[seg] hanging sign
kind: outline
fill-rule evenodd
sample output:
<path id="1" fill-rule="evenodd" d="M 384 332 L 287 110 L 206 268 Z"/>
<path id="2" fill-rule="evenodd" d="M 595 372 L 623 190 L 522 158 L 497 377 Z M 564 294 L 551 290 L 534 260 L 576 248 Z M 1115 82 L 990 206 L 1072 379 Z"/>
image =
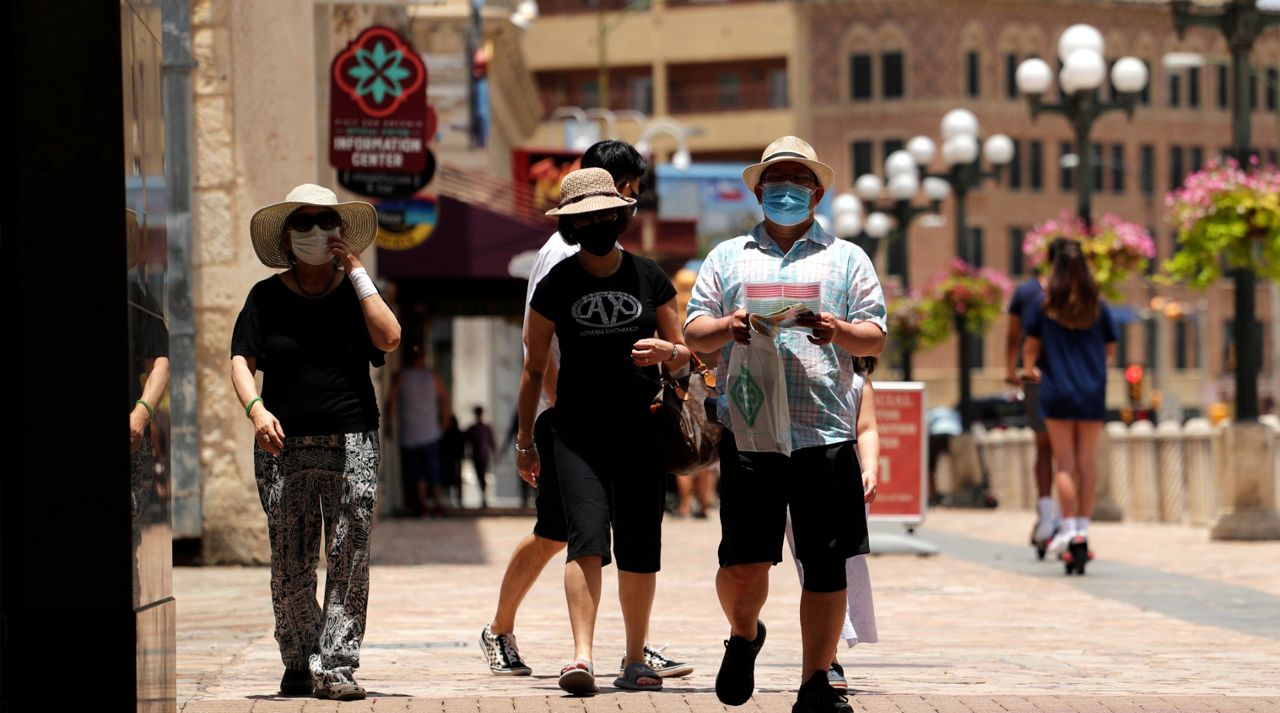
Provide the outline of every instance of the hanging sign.
<path id="1" fill-rule="evenodd" d="M 427 145 L 435 130 L 426 100 L 427 72 L 422 59 L 407 41 L 389 27 L 375 26 L 365 30 L 332 60 L 330 76 L 330 163 L 335 169 L 351 171 L 379 171 L 416 174 L 425 170 Z"/>

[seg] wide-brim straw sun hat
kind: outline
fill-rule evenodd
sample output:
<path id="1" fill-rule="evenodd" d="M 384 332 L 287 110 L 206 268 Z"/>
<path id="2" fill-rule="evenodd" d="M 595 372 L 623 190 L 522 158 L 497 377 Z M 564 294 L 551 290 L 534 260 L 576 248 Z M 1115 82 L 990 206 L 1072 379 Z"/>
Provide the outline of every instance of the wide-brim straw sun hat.
<path id="1" fill-rule="evenodd" d="M 793 162 L 803 164 L 812 171 L 824 190 L 829 189 L 834 180 L 834 172 L 831 167 L 817 159 L 816 152 L 810 144 L 796 136 L 784 136 L 769 144 L 764 151 L 760 162 L 747 167 L 742 174 L 744 182 L 750 190 L 754 191 L 765 169 L 772 164 L 784 162 Z"/>
<path id="2" fill-rule="evenodd" d="M 333 190 L 314 184 L 301 184 L 290 191 L 283 202 L 268 205 L 255 212 L 250 223 L 252 243 L 259 260 L 269 268 L 290 268 L 289 255 L 284 246 L 282 236 L 288 218 L 298 207 L 311 206 L 321 206 L 333 209 L 342 218 L 341 238 L 351 245 L 353 252 L 359 254 L 369 247 L 377 237 L 377 212 L 371 204 L 359 201 L 339 202 Z"/>
<path id="3" fill-rule="evenodd" d="M 565 176 L 561 184 L 561 199 L 559 207 L 546 211 L 546 215 L 550 217 L 580 214 L 631 206 L 636 203 L 635 199 L 624 197 L 618 192 L 611 174 L 603 168 L 587 168 L 573 171 Z"/>

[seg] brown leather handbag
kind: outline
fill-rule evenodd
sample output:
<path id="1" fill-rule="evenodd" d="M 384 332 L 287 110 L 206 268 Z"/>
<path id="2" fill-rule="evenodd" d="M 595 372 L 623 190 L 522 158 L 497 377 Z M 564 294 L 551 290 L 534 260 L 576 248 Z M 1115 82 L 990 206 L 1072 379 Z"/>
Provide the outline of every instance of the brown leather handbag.
<path id="1" fill-rule="evenodd" d="M 660 451 L 660 457 L 665 471 L 681 475 L 691 474 L 715 464 L 718 460 L 718 447 L 724 427 L 709 420 L 704 405 L 704 398 L 715 394 L 715 374 L 695 355 L 691 355 L 690 374 L 677 379 L 668 375 L 663 376 L 661 389 L 655 397 L 651 407 L 654 441 Z"/>

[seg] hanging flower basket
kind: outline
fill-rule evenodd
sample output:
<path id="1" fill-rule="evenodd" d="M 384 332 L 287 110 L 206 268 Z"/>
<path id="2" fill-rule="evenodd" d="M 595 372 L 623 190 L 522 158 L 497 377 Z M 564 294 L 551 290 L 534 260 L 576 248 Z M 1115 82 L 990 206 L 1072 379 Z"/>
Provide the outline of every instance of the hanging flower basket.
<path id="1" fill-rule="evenodd" d="M 1248 268 L 1264 279 L 1280 281 L 1280 172 L 1275 165 L 1259 166 L 1256 157 L 1249 169 L 1243 169 L 1233 158 L 1223 162 L 1216 161 L 1186 178 L 1182 187 L 1168 194 L 1166 200 L 1170 217 L 1177 227 L 1178 252 L 1164 264 L 1165 281 L 1185 283 L 1197 288 L 1207 287 L 1222 276 L 1224 269 Z"/>
<path id="2" fill-rule="evenodd" d="M 900 354 L 926 350 L 944 341 L 950 333 L 951 325 L 950 315 L 946 306 L 934 299 L 924 296 L 916 289 L 909 294 L 896 297 L 889 301 L 887 322 L 889 333 L 893 338 L 894 350 Z"/>
<path id="3" fill-rule="evenodd" d="M 953 260 L 949 268 L 933 278 L 926 292 L 930 298 L 940 303 L 948 317 L 963 318 L 965 331 L 979 334 L 1002 314 L 1006 294 L 1011 290 L 1011 283 L 1004 274 L 989 268 L 977 268 L 958 258 Z"/>
<path id="4" fill-rule="evenodd" d="M 1109 299 L 1119 300 L 1118 286 L 1134 274 L 1141 274 L 1155 256 L 1155 243 L 1146 228 L 1136 223 L 1129 222 L 1112 213 L 1103 214 L 1094 224 L 1092 232 L 1088 231 L 1083 221 L 1076 214 L 1064 210 L 1057 218 L 1048 220 L 1034 226 L 1024 238 L 1023 251 L 1032 267 L 1044 275 L 1051 268 L 1047 259 L 1048 247 L 1055 239 L 1064 238 L 1080 242 L 1083 253 L 1100 288 Z"/>

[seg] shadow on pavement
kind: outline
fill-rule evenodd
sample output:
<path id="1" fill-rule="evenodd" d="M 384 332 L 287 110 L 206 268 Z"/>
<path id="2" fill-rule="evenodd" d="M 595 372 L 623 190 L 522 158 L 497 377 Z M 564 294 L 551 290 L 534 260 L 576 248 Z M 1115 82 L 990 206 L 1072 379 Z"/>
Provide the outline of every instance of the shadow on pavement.
<path id="1" fill-rule="evenodd" d="M 380 520 L 375 523 L 371 539 L 371 565 L 405 566 L 431 564 L 479 565 L 488 562 L 477 518 L 468 516 L 455 516 L 438 518 L 396 518 Z"/>

